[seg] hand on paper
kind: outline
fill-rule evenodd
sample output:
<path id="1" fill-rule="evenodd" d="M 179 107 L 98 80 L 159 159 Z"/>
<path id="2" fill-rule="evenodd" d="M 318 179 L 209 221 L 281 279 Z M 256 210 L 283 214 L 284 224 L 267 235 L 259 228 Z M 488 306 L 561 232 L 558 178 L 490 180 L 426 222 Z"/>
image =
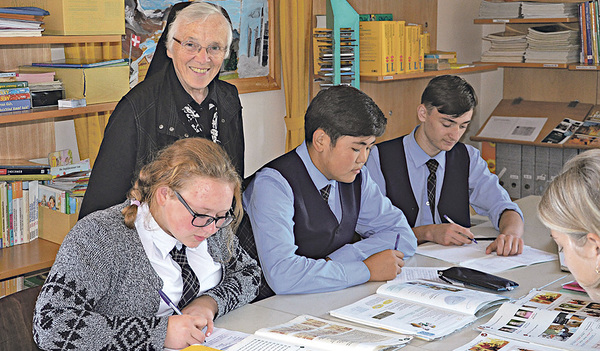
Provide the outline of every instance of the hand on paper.
<path id="1" fill-rule="evenodd" d="M 194 344 L 204 343 L 205 335 L 202 330 L 206 324 L 203 317 L 194 316 L 186 314 L 174 315 L 169 317 L 168 321 L 166 338 L 164 344 L 165 348 L 177 349 L 181 349 Z"/>
<path id="2" fill-rule="evenodd" d="M 403 259 L 404 255 L 402 252 L 395 250 L 385 250 L 372 255 L 363 261 L 367 266 L 370 273 L 370 277 L 369 281 L 384 281 L 393 279 L 400 273 L 404 263 Z"/>
<path id="3" fill-rule="evenodd" d="M 439 224 L 426 225 L 413 228 L 413 232 L 414 232 L 419 244 L 426 242 L 434 242 L 445 246 L 454 245 L 461 246 L 465 244 L 471 244 L 471 240 L 474 236 L 470 230 L 457 224 L 449 223 Z"/>
<path id="4" fill-rule="evenodd" d="M 204 295 L 197 298 L 188 304 L 182 311 L 182 313 L 194 316 L 201 317 L 204 322 L 203 323 L 202 327 L 207 327 L 205 332 L 206 336 L 210 336 L 213 331 L 214 325 L 213 321 L 215 316 L 218 311 L 218 307 L 216 302 L 211 296 Z"/>
<path id="5" fill-rule="evenodd" d="M 486 255 L 496 251 L 498 256 L 510 256 L 520 254 L 523 252 L 524 244 L 523 239 L 514 235 L 503 234 L 499 234 L 495 241 L 492 242 L 486 249 Z"/>
<path id="6" fill-rule="evenodd" d="M 520 254 L 523 252 L 524 244 L 522 237 L 524 230 L 524 224 L 520 215 L 516 212 L 512 210 L 505 210 L 500 217 L 499 226 L 500 234 L 495 241 L 490 244 L 486 249 L 486 255 L 496 251 L 498 256 L 508 256 Z"/>

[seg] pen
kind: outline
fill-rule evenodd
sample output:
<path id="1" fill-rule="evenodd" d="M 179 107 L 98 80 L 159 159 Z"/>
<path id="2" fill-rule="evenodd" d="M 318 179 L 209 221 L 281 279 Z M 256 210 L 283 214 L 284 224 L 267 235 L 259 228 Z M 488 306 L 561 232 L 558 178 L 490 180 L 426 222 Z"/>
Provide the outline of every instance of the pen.
<path id="1" fill-rule="evenodd" d="M 467 238 L 473 242 L 473 243 L 478 244 L 478 243 L 474 238 L 470 238 L 466 235 L 462 233 L 459 232 L 459 234 Z M 457 224 L 452 220 L 446 215 L 442 216 L 450 223 L 455 224 Z"/>
<path id="2" fill-rule="evenodd" d="M 395 242 L 394 250 L 397 250 L 398 248 L 400 236 L 400 234 L 397 234 Z"/>
<path id="3" fill-rule="evenodd" d="M 178 314 L 178 315 L 182 315 L 182 313 L 179 309 L 169 298 L 162 290 L 159 290 L 159 294 L 162 299 L 170 308 L 174 310 L 174 312 Z"/>

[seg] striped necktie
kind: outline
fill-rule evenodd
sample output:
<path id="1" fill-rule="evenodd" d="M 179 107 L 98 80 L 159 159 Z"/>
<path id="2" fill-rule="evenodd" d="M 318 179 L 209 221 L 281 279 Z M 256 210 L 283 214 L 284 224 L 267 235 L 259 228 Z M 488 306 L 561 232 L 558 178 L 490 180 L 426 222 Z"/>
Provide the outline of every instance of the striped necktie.
<path id="1" fill-rule="evenodd" d="M 435 223 L 435 206 L 436 184 L 436 171 L 438 167 L 438 163 L 435 159 L 431 159 L 426 162 L 426 164 L 430 172 L 430 173 L 427 179 L 427 188 L 428 202 L 432 216 L 433 223 Z"/>
<path id="2" fill-rule="evenodd" d="M 177 247 L 175 246 L 170 253 L 174 261 L 181 267 L 181 271 L 183 282 L 183 292 L 180 300 L 178 304 L 178 309 L 183 309 L 190 302 L 194 300 L 197 296 L 200 290 L 200 284 L 195 274 L 191 268 L 188 262 L 186 252 L 186 246 L 183 246 L 181 250 L 177 250 Z"/>

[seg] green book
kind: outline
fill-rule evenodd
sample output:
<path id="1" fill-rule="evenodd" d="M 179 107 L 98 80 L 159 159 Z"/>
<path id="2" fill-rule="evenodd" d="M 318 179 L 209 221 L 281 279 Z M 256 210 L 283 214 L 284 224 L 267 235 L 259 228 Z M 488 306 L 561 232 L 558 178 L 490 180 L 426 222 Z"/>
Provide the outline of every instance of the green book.
<path id="1" fill-rule="evenodd" d="M 0 82 L 0 89 L 15 88 L 23 88 L 28 87 L 28 82 L 26 81 L 15 81 L 11 82 Z"/>
<path id="2" fill-rule="evenodd" d="M 359 21 L 393 21 L 393 14 L 389 13 L 385 13 L 387 14 L 359 14 Z"/>

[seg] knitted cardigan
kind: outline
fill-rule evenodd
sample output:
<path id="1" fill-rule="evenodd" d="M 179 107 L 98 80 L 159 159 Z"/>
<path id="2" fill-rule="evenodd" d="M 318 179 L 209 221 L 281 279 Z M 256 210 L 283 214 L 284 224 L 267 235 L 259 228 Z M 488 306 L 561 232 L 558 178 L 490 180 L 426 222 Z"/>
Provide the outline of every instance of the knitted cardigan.
<path id="1" fill-rule="evenodd" d="M 158 291 L 163 284 L 147 257 L 136 230 L 125 226 L 121 210 L 126 206 L 127 202 L 91 214 L 80 220 L 66 237 L 60 248 L 54 264 L 37 300 L 34 314 L 33 327 L 34 340 L 42 350 L 163 350 L 167 330 L 168 316 L 156 317 L 160 301 Z M 218 303 L 218 317 L 251 301 L 257 295 L 260 282 L 260 269 L 257 264 L 239 245 L 235 236 L 231 254 L 226 245 L 225 234 L 222 229 L 207 239 L 209 253 L 215 261 L 222 264 L 222 280 L 217 286 L 204 292 Z"/>

